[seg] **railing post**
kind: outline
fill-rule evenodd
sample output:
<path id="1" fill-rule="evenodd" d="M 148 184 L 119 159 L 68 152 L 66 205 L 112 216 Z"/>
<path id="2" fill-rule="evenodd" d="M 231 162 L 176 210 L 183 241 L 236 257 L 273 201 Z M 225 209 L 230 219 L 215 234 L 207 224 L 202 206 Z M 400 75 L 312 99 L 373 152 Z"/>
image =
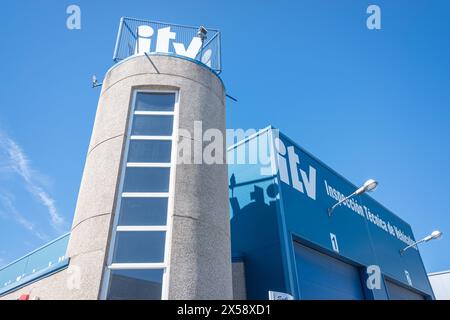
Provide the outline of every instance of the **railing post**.
<path id="1" fill-rule="evenodd" d="M 120 20 L 118 32 L 116 40 L 115 48 L 113 56 L 113 61 L 117 62 L 118 56 L 117 58 L 119 48 L 119 44 L 123 29 L 124 18 L 122 16 Z"/>

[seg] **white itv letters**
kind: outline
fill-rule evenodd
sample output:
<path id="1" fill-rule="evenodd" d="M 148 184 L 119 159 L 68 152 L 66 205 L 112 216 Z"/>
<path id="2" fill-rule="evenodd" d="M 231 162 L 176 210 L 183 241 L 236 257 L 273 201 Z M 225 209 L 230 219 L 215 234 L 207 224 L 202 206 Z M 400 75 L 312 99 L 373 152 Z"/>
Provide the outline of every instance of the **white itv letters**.
<path id="1" fill-rule="evenodd" d="M 165 53 L 169 53 L 169 50 L 170 40 L 174 40 L 176 37 L 176 33 L 170 31 L 170 27 L 166 27 L 158 30 L 157 37 L 156 52 Z M 147 52 L 151 50 L 149 47 L 146 51 Z"/>
<path id="2" fill-rule="evenodd" d="M 151 37 L 153 36 L 154 32 L 153 28 L 149 26 L 144 25 L 138 27 L 138 34 L 135 51 L 135 55 L 141 53 L 146 51 L 144 50 L 150 50 L 151 46 Z"/>
<path id="3" fill-rule="evenodd" d="M 316 169 L 309 165 L 309 175 L 303 170 L 298 168 L 301 164 L 300 159 L 293 146 L 288 147 L 286 152 L 286 148 L 284 144 L 280 139 L 276 138 L 275 140 L 275 144 L 278 154 L 278 168 L 281 181 L 291 186 L 298 191 L 302 193 L 306 193 L 309 198 L 316 200 Z M 291 179 L 289 178 L 288 167 L 289 169 Z M 287 160 L 286 158 L 286 154 L 287 152 Z"/>
<path id="4" fill-rule="evenodd" d="M 153 28 L 146 25 L 138 26 L 138 34 L 136 43 L 135 54 L 140 54 L 152 51 L 152 37 L 155 33 Z M 163 28 L 157 30 L 156 48 L 154 52 L 161 53 L 170 53 L 170 47 L 171 41 L 176 39 L 176 33 L 171 31 L 171 26 Z M 183 43 L 173 42 L 173 47 L 176 54 L 194 59 L 196 58 L 202 47 L 202 40 L 198 37 L 193 37 L 187 49 Z M 208 63 L 211 57 L 202 57 L 201 61 Z M 204 53 L 211 55 L 210 50 Z"/>

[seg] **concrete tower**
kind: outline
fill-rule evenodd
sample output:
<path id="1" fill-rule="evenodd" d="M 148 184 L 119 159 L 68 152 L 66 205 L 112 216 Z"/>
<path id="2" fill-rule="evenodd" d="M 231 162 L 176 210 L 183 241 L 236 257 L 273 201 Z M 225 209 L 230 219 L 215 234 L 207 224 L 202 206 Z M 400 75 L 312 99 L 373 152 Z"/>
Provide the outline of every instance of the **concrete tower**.
<path id="1" fill-rule="evenodd" d="M 203 130 L 211 128 L 220 130 L 225 138 L 225 98 L 224 87 L 219 77 L 206 66 L 193 60 L 177 56 L 153 54 L 149 55 L 134 55 L 112 67 L 107 73 L 104 80 L 80 189 L 67 253 L 71 267 L 77 266 L 80 274 L 79 289 L 69 298 L 94 299 L 158 298 L 167 299 L 232 299 L 232 285 L 227 176 L 227 168 L 224 158 L 223 164 L 177 164 L 179 132 L 183 128 L 195 141 L 194 122 L 201 121 Z"/>

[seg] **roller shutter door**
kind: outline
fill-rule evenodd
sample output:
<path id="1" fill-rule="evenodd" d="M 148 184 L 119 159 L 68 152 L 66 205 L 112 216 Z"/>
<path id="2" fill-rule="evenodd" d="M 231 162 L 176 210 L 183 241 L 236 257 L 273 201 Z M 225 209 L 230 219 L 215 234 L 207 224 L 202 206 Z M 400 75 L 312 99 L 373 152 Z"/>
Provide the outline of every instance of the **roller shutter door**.
<path id="1" fill-rule="evenodd" d="M 358 268 L 312 249 L 295 242 L 295 255 L 298 279 L 300 298 L 306 300 L 364 300 L 364 295 Z"/>
<path id="2" fill-rule="evenodd" d="M 398 285 L 388 280 L 385 281 L 385 282 L 389 297 L 390 300 L 425 300 L 424 296 L 417 293 L 408 289 Z"/>

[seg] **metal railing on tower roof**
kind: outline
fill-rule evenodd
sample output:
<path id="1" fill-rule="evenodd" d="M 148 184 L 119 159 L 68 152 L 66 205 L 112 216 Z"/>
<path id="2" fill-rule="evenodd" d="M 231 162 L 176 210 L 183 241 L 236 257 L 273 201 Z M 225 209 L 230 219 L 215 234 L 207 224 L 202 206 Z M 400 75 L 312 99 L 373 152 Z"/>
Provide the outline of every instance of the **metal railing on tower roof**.
<path id="1" fill-rule="evenodd" d="M 221 36 L 219 30 L 207 28 L 202 30 L 208 31 L 205 35 L 201 33 L 201 27 L 197 27 L 151 21 L 127 17 L 121 18 L 114 52 L 113 59 L 116 63 L 129 57 L 139 53 L 161 53 L 187 57 L 198 61 L 204 64 L 218 74 L 222 71 L 221 52 Z"/>

